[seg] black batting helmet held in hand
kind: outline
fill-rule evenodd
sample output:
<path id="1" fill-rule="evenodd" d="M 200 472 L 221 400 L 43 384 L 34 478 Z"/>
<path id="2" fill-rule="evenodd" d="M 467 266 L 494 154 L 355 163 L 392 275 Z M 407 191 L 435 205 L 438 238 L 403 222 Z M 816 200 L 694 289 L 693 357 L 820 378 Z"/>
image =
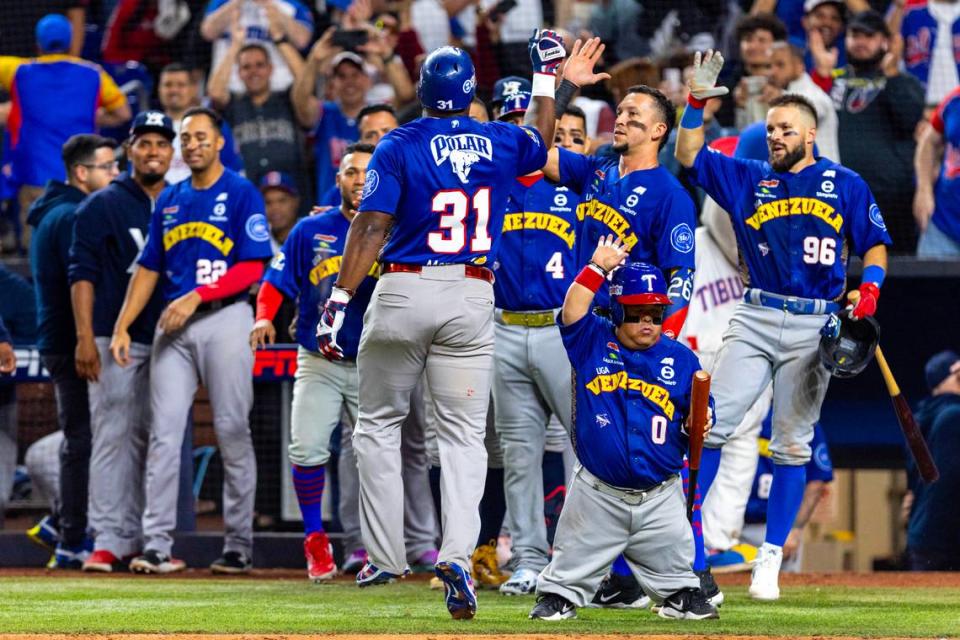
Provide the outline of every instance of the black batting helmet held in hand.
<path id="1" fill-rule="evenodd" d="M 823 365 L 834 377 L 847 378 L 855 376 L 865 369 L 873 357 L 879 341 L 880 329 L 878 322 L 872 317 L 868 316 L 860 320 L 855 320 L 849 316 L 849 310 L 845 310 L 831 314 L 827 323 L 820 331 L 819 356 Z"/>

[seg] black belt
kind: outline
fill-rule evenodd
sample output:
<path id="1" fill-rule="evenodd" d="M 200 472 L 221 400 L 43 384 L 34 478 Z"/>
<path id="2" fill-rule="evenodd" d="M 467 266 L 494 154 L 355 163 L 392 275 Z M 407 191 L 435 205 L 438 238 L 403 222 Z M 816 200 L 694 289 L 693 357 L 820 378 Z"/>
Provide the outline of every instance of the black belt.
<path id="1" fill-rule="evenodd" d="M 235 296 L 201 303 L 196 309 L 196 313 L 205 312 L 217 311 L 238 302 L 245 301 L 247 298 L 247 292 Z"/>

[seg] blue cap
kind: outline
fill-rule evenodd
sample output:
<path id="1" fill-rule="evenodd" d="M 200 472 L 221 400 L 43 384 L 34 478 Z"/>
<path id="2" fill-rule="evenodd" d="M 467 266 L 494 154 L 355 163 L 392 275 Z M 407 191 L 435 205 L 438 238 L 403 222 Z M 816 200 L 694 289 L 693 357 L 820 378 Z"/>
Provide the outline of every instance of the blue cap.
<path id="1" fill-rule="evenodd" d="M 171 141 L 176 137 L 176 132 L 171 118 L 162 112 L 154 110 L 139 112 L 133 120 L 130 129 L 129 133 L 131 137 L 150 132 L 159 133 Z"/>
<path id="2" fill-rule="evenodd" d="M 950 374 L 950 370 L 953 365 L 960 360 L 960 355 L 953 351 L 947 350 L 936 354 L 929 359 L 925 366 L 925 376 L 928 387 L 931 391 L 942 383 Z"/>
<path id="3" fill-rule="evenodd" d="M 530 92 L 525 91 L 521 91 L 506 98 L 500 106 L 500 110 L 497 119 L 502 120 L 506 117 L 515 114 L 524 114 L 528 109 L 532 98 Z"/>
<path id="4" fill-rule="evenodd" d="M 45 53 L 67 52 L 70 48 L 72 37 L 72 26 L 66 17 L 60 14 L 47 14 L 37 22 L 35 32 L 36 40 L 40 50 Z"/>
<path id="5" fill-rule="evenodd" d="M 496 81 L 493 88 L 491 104 L 496 105 L 502 102 L 518 93 L 523 92 L 531 93 L 532 87 L 530 80 L 519 76 L 507 76 Z"/>
<path id="6" fill-rule="evenodd" d="M 289 174 L 277 171 L 270 171 L 261 178 L 259 186 L 261 192 L 274 188 L 282 189 L 295 196 L 300 196 L 294 180 Z"/>

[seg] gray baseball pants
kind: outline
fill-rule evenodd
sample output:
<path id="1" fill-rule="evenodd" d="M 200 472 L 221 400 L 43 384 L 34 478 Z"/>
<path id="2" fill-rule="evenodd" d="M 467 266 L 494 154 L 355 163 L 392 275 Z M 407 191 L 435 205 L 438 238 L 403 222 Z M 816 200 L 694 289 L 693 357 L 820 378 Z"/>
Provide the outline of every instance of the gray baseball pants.
<path id="1" fill-rule="evenodd" d="M 90 406 L 92 441 L 88 512 L 88 523 L 94 533 L 96 550 L 107 550 L 119 559 L 142 550 L 141 524 L 144 502 L 143 483 L 144 465 L 150 428 L 150 403 L 142 401 L 150 394 L 150 345 L 131 343 L 129 351 L 130 364 L 123 368 L 115 362 L 109 348 L 110 338 L 98 337 L 96 342 L 101 364 L 99 381 L 87 383 Z"/>
<path id="2" fill-rule="evenodd" d="M 365 316 L 358 357 L 360 389 L 359 416 L 353 437 L 360 477 L 360 514 L 363 537 L 371 562 L 384 571 L 401 574 L 407 566 L 403 532 L 404 483 L 402 477 L 401 427 L 410 410 L 410 396 L 425 371 L 436 419 L 441 475 L 443 539 L 438 560 L 457 563 L 467 571 L 480 528 L 478 506 L 484 489 L 487 460 L 484 439 L 492 373 L 493 341 L 493 292 L 490 282 L 466 277 L 463 265 L 424 267 L 421 273 L 386 273 L 380 278 Z"/>
<path id="3" fill-rule="evenodd" d="M 60 506 L 60 453 L 64 440 L 64 435 L 61 430 L 57 430 L 34 442 L 26 451 L 24 457 L 24 462 L 31 480 L 33 490 L 37 491 L 41 497 L 47 501 L 52 514 L 58 514 Z"/>
<path id="4" fill-rule="evenodd" d="M 571 368 L 557 326 L 531 327 L 507 325 L 499 321 L 495 325 L 496 350 L 494 360 L 493 392 L 496 429 L 503 452 L 504 487 L 511 532 L 513 561 L 517 568 L 524 568 L 539 572 L 547 565 L 549 549 L 544 514 L 544 495 L 542 465 L 549 423 L 552 415 L 569 431 L 572 406 Z"/>
<path id="5" fill-rule="evenodd" d="M 617 556 L 622 553 L 644 592 L 657 602 L 684 588 L 700 586 L 698 577 L 693 573 L 694 547 L 692 530 L 686 518 L 686 507 L 681 481 L 676 477 L 641 498 L 638 494 L 616 496 L 617 490 L 602 483 L 578 464 L 567 492 L 565 503 L 558 522 L 551 561 L 538 577 L 537 594 L 550 593 L 560 595 L 580 608 L 592 600 L 603 577 Z"/>
<path id="6" fill-rule="evenodd" d="M 819 332 L 826 322 L 826 316 L 821 314 L 796 315 L 783 311 L 742 302 L 735 309 L 718 355 L 711 390 L 716 402 L 717 423 L 706 437 L 705 445 L 714 448 L 722 446 L 732 435 L 748 411 L 771 381 L 773 385 L 773 425 L 770 449 L 774 463 L 797 466 L 806 464 L 811 455 L 810 443 L 829 381 L 829 374 L 820 362 L 818 354 Z"/>
<path id="7" fill-rule="evenodd" d="M 146 504 L 142 522 L 146 548 L 169 554 L 173 544 L 172 532 L 175 528 L 181 448 L 188 416 L 192 408 L 194 395 L 200 382 L 207 388 L 224 472 L 223 513 L 225 528 L 224 552 L 235 551 L 251 555 L 256 465 L 249 425 L 249 416 L 253 400 L 252 370 L 253 356 L 247 340 L 253 321 L 252 309 L 246 303 L 235 303 L 219 310 L 195 314 L 181 330 L 168 335 L 158 329 L 152 348 L 150 367 L 150 399 L 152 422 L 147 458 L 145 481 Z"/>

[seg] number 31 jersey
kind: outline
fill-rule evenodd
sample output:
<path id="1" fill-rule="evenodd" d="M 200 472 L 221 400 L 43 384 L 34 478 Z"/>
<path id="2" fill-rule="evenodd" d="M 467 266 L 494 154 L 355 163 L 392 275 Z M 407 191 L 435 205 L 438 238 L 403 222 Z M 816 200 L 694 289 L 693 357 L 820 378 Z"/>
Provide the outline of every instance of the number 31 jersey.
<path id="1" fill-rule="evenodd" d="M 360 212 L 377 211 L 394 216 L 394 224 L 381 256 L 381 261 L 415 264 L 456 264 L 491 265 L 496 256 L 504 222 L 507 199 L 515 178 L 540 169 L 546 162 L 546 147 L 539 133 L 532 129 L 498 122 L 480 123 L 466 117 L 421 118 L 392 131 L 380 141 L 368 166 Z"/>
<path id="2" fill-rule="evenodd" d="M 169 302 L 200 286 L 215 283 L 229 268 L 238 262 L 271 259 L 270 235 L 262 196 L 251 182 L 226 168 L 221 177 L 210 187 L 201 190 L 193 189 L 190 178 L 166 188 L 158 198 L 151 220 L 146 244 L 138 261 L 145 268 L 161 273 L 161 284 L 164 300 Z"/>

